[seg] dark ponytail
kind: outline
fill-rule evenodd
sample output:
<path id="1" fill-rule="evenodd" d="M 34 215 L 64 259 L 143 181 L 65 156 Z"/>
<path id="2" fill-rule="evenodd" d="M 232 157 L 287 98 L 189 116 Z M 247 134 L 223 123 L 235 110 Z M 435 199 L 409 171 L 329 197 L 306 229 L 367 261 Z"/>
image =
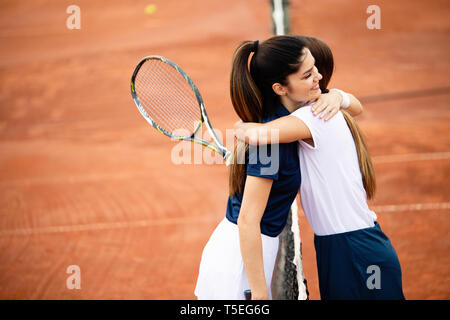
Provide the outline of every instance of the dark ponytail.
<path id="1" fill-rule="evenodd" d="M 302 40 L 293 36 L 275 36 L 261 43 L 249 41 L 242 42 L 236 50 L 233 57 L 230 81 L 230 95 L 233 106 L 240 119 L 245 122 L 261 122 L 264 116 L 269 115 L 274 110 L 277 97 L 271 86 L 276 82 L 287 86 L 287 76 L 298 71 L 301 65 L 305 46 Z M 233 160 L 230 167 L 229 184 L 230 195 L 242 194 L 246 177 L 245 152 L 249 146 L 238 140 L 234 150 Z M 249 64 L 249 59 L 253 51 L 254 53 Z"/>
<path id="2" fill-rule="evenodd" d="M 260 122 L 263 108 L 263 103 L 261 94 L 250 73 L 248 66 L 248 60 L 250 55 L 254 50 L 253 42 L 245 41 L 236 49 L 233 58 L 230 82 L 230 94 L 234 109 L 243 122 Z M 242 194 L 246 175 L 246 166 L 242 160 L 245 159 L 245 152 L 248 146 L 243 142 L 238 140 L 234 148 L 233 161 L 230 168 L 229 183 L 230 195 Z"/>
<path id="3" fill-rule="evenodd" d="M 263 99 L 260 91 L 253 79 L 248 66 L 248 59 L 254 48 L 253 42 L 245 41 L 235 51 L 233 58 L 230 82 L 230 94 L 234 109 L 243 122 L 260 122 L 263 108 Z"/>

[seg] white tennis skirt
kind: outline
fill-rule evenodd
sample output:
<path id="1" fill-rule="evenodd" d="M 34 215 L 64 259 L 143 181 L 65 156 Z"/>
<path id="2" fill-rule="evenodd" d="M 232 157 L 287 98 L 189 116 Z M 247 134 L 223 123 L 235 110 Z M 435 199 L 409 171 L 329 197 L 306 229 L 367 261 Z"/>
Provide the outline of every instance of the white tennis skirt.
<path id="1" fill-rule="evenodd" d="M 240 249 L 239 232 L 237 225 L 224 218 L 215 229 L 203 251 L 200 265 L 198 278 L 195 290 L 195 294 L 199 300 L 245 300 L 244 291 L 250 289 L 247 276 L 242 258 Z M 263 253 L 264 269 L 267 286 L 269 290 L 269 299 L 272 299 L 271 290 L 271 282 L 278 250 L 279 241 L 278 237 L 270 237 L 261 233 Z"/>

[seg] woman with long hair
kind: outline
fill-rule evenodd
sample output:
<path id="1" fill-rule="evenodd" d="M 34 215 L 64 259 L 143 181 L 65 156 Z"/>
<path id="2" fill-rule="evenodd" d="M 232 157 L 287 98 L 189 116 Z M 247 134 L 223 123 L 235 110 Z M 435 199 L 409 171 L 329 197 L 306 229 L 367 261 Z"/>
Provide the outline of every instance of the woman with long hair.
<path id="1" fill-rule="evenodd" d="M 235 148 L 229 176 L 229 194 L 226 216 L 215 229 L 203 251 L 195 293 L 198 299 L 244 299 L 244 290 L 251 289 L 253 299 L 271 299 L 270 285 L 278 248 L 278 237 L 285 225 L 290 207 L 296 196 L 301 180 L 299 163 L 297 153 L 297 142 L 269 145 L 262 147 L 251 147 L 238 141 Z M 243 42 L 234 52 L 230 81 L 230 93 L 233 107 L 242 121 L 264 123 L 288 115 L 299 107 L 284 103 L 274 89 L 276 84 L 289 85 L 289 77 L 304 69 L 306 58 L 311 55 L 302 38 L 290 36 L 275 36 L 261 43 L 248 41 Z M 329 110 L 331 115 L 339 109 L 342 98 L 340 93 L 336 92 L 322 95 L 318 88 L 319 76 L 316 74 L 303 80 L 304 91 L 298 96 L 301 101 L 320 99 L 322 109 Z"/>
<path id="2" fill-rule="evenodd" d="M 390 241 L 381 229 L 375 213 L 368 208 L 367 199 L 374 198 L 376 186 L 374 171 L 368 150 L 361 131 L 351 116 L 359 113 L 352 107 L 342 110 L 323 111 L 322 106 L 318 107 L 315 99 L 302 99 L 304 70 L 310 70 L 311 76 L 321 77 L 320 88 L 325 91 L 333 72 L 333 57 L 331 51 L 323 42 L 313 38 L 301 37 L 311 50 L 316 45 L 315 56 L 307 54 L 300 71 L 287 77 L 289 83 L 274 83 L 274 90 L 285 107 L 296 110 L 289 115 L 264 124 L 238 122 L 235 126 L 236 136 L 241 140 L 253 144 L 272 143 L 273 136 L 267 135 L 272 129 L 277 132 L 275 139 L 281 143 L 299 142 L 298 156 L 302 175 L 302 179 L 300 191 L 302 207 L 313 230 L 321 299 L 404 299 L 402 287 L 401 268 L 397 255 Z M 337 89 L 345 101 L 355 98 Z M 264 140 L 259 138 L 265 136 Z"/>

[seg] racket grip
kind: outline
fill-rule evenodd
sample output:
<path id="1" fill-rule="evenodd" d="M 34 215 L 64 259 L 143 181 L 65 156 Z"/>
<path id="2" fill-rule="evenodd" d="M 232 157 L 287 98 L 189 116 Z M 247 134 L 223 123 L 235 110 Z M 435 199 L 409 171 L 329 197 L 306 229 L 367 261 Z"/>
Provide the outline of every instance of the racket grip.
<path id="1" fill-rule="evenodd" d="M 251 300 L 251 290 L 249 289 L 245 290 L 244 291 L 245 300 Z"/>
<path id="2" fill-rule="evenodd" d="M 229 166 L 231 163 L 233 158 L 233 154 L 229 151 L 227 150 L 225 153 L 224 158 L 226 166 Z"/>

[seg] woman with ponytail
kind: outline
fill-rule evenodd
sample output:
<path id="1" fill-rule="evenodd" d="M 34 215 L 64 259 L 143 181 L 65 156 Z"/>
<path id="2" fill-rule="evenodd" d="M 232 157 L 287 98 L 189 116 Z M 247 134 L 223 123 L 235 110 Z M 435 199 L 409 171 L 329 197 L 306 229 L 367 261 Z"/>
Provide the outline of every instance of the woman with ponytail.
<path id="1" fill-rule="evenodd" d="M 271 299 L 270 286 L 278 249 L 278 236 L 285 226 L 291 204 L 295 199 L 300 183 L 300 171 L 297 153 L 297 142 L 254 147 L 238 142 L 235 147 L 233 162 L 230 167 L 229 186 L 229 194 L 226 216 L 213 232 L 203 251 L 195 292 L 198 299 L 245 299 L 244 291 L 251 289 L 251 299 Z M 301 38 L 290 36 L 275 36 L 261 43 L 246 41 L 239 45 L 233 56 L 230 84 L 231 101 L 238 116 L 245 122 L 265 123 L 290 114 L 296 109 L 292 106 L 284 105 L 274 90 L 274 84 L 288 85 L 288 77 L 303 69 L 305 59 L 309 52 Z M 326 94 L 321 100 L 339 109 L 340 93 Z M 309 90 L 300 97 L 304 100 L 316 100 L 321 94 L 320 90 Z"/>
<path id="2" fill-rule="evenodd" d="M 319 99 L 303 99 L 307 78 L 314 77 L 321 80 L 313 83 L 323 92 L 328 92 L 327 86 L 333 72 L 333 57 L 331 51 L 326 44 L 317 39 L 309 37 L 297 37 L 305 43 L 309 50 L 298 72 L 287 77 L 287 83 L 274 83 L 273 88 L 283 105 L 294 110 L 291 114 L 266 123 L 251 123 L 245 119 L 235 125 L 236 136 L 241 141 L 256 145 L 276 142 L 287 143 L 299 141 L 298 155 L 302 174 L 302 181 L 300 190 L 302 206 L 306 216 L 313 229 L 321 299 L 404 299 L 402 288 L 401 269 L 396 252 L 377 222 L 377 215 L 367 206 L 367 199 L 372 199 L 375 194 L 375 175 L 368 151 L 361 131 L 352 117 L 362 111 L 362 107 L 356 98 L 337 89 L 329 90 L 341 95 L 341 110 L 329 106 Z M 272 130 L 276 130 L 277 136 L 268 136 L 262 141 L 261 137 Z"/>

